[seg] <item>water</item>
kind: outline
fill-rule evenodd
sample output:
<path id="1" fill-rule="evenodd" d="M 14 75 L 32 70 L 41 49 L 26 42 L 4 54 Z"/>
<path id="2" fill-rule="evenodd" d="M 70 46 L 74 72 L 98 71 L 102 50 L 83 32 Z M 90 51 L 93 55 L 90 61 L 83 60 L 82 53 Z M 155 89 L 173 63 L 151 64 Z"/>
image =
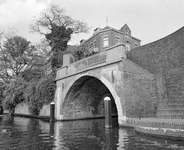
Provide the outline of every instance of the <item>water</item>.
<path id="1" fill-rule="evenodd" d="M 104 119 L 92 120 L 75 121 L 61 122 L 57 122 L 54 124 L 49 124 L 49 122 L 45 122 L 40 120 L 16 117 L 10 118 L 7 116 L 0 116 L 0 150 L 63 150 L 184 150 L 184 141 L 174 141 L 166 139 L 156 138 L 138 134 L 133 129 L 129 129 L 119 128 L 117 124 L 117 119 L 113 119 L 113 129 L 109 130 L 105 130 L 104 125 Z"/>

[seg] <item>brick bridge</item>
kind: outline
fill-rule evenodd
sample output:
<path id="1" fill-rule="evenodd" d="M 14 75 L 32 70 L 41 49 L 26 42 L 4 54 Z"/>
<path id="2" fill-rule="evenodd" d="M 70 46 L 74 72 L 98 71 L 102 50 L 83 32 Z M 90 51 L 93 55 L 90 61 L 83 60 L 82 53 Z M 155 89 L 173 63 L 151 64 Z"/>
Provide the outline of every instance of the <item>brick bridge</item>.
<path id="1" fill-rule="evenodd" d="M 105 112 L 104 107 L 104 97 L 107 96 L 111 97 L 112 115 L 118 116 L 119 125 L 123 124 L 127 117 L 138 117 L 142 116 L 147 117 L 153 117 L 156 113 L 156 106 L 158 98 L 156 88 L 155 76 L 146 70 L 142 68 L 126 58 L 126 53 L 124 44 L 120 44 L 109 48 L 104 51 L 76 62 L 74 62 L 70 54 L 63 55 L 63 67 L 57 70 L 57 74 L 56 79 L 57 88 L 55 97 L 56 111 L 55 116 L 57 120 L 80 119 L 84 118 L 88 118 L 103 117 Z"/>

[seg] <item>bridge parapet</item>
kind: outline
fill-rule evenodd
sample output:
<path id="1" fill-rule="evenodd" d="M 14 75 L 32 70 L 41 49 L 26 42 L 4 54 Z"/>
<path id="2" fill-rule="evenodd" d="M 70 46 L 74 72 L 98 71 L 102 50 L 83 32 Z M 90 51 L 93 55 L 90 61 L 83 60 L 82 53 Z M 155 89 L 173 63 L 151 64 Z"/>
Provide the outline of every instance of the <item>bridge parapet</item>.
<path id="1" fill-rule="evenodd" d="M 69 55 L 71 54 L 67 54 L 63 56 L 63 67 L 62 67 L 57 70 L 57 74 L 56 79 L 57 80 L 61 78 L 69 75 L 72 74 L 78 73 L 86 70 L 92 67 L 98 67 L 98 65 L 104 65 L 108 63 L 112 62 L 116 60 L 122 59 L 123 57 L 126 58 L 126 54 L 125 45 L 123 44 L 120 44 L 110 47 L 104 51 L 101 52 L 93 55 L 89 57 L 85 58 L 73 63 L 73 58 Z"/>

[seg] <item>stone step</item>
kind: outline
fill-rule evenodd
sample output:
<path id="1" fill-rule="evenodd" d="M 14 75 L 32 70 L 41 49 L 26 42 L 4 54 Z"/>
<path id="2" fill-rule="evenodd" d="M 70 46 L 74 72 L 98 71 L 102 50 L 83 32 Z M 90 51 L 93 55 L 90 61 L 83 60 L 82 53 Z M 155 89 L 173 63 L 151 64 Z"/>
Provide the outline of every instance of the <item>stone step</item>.
<path id="1" fill-rule="evenodd" d="M 178 95 L 179 96 L 183 95 L 183 91 L 179 90 L 169 90 L 167 91 L 170 96 L 175 95 L 173 96 L 177 95 L 176 96 Z"/>
<path id="2" fill-rule="evenodd" d="M 179 112 L 181 111 L 176 112 L 164 111 L 159 111 L 158 110 L 157 115 L 168 115 L 172 116 L 173 115 L 178 116 L 176 115 L 183 116 L 184 116 L 184 112 Z"/>
<path id="3" fill-rule="evenodd" d="M 184 115 L 157 115 L 158 118 L 169 119 L 184 119 Z"/>
<path id="4" fill-rule="evenodd" d="M 164 105 L 158 106 L 158 109 L 173 109 L 180 108 L 178 109 L 183 108 L 184 108 L 184 104 L 166 104 L 168 105 Z"/>
<path id="5" fill-rule="evenodd" d="M 181 88 L 176 86 L 177 87 L 172 86 L 171 88 L 171 86 L 167 86 L 167 91 L 174 91 L 172 92 L 178 91 L 182 91 Z"/>
<path id="6" fill-rule="evenodd" d="M 156 111 L 159 113 L 164 113 L 175 114 L 180 113 L 184 114 L 184 109 L 182 108 L 180 109 L 164 109 Z"/>
<path id="7" fill-rule="evenodd" d="M 163 105 L 169 105 L 182 104 L 180 105 L 184 104 L 184 100 L 169 100 Z"/>
<path id="8" fill-rule="evenodd" d="M 178 85 L 178 83 L 172 81 L 170 82 L 166 82 L 166 86 L 169 87 L 167 86 L 172 87 L 177 87 Z"/>
<path id="9" fill-rule="evenodd" d="M 176 88 L 180 87 L 175 84 L 166 84 L 167 88 L 172 88 L 170 89 L 175 88 Z"/>
<path id="10" fill-rule="evenodd" d="M 184 99 L 183 95 L 181 95 L 169 94 L 169 98 L 172 99 L 183 99 L 184 101 Z"/>
<path id="11" fill-rule="evenodd" d="M 184 115 L 184 108 L 179 108 L 181 109 L 177 108 L 179 109 L 161 109 L 156 111 L 159 113 L 167 113 L 171 114 L 176 113 L 183 113 Z"/>

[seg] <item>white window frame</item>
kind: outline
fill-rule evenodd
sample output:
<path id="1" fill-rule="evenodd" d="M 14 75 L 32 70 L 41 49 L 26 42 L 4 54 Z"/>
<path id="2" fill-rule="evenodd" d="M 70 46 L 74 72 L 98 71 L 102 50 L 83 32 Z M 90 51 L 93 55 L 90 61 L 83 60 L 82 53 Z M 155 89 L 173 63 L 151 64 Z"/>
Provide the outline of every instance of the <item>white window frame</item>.
<path id="1" fill-rule="evenodd" d="M 130 51 L 131 49 L 131 43 L 128 41 L 125 42 L 125 47 L 126 51 Z"/>
<path id="2" fill-rule="evenodd" d="M 108 47 L 109 45 L 109 36 L 103 36 L 103 47 Z"/>
<path id="3" fill-rule="evenodd" d="M 97 41 L 95 39 L 93 42 L 93 47 L 96 48 L 97 46 Z"/>
<path id="4" fill-rule="evenodd" d="M 116 36 L 115 39 L 115 43 L 116 45 L 120 44 L 120 37 Z M 117 41 L 117 39 L 118 39 L 118 40 Z"/>

